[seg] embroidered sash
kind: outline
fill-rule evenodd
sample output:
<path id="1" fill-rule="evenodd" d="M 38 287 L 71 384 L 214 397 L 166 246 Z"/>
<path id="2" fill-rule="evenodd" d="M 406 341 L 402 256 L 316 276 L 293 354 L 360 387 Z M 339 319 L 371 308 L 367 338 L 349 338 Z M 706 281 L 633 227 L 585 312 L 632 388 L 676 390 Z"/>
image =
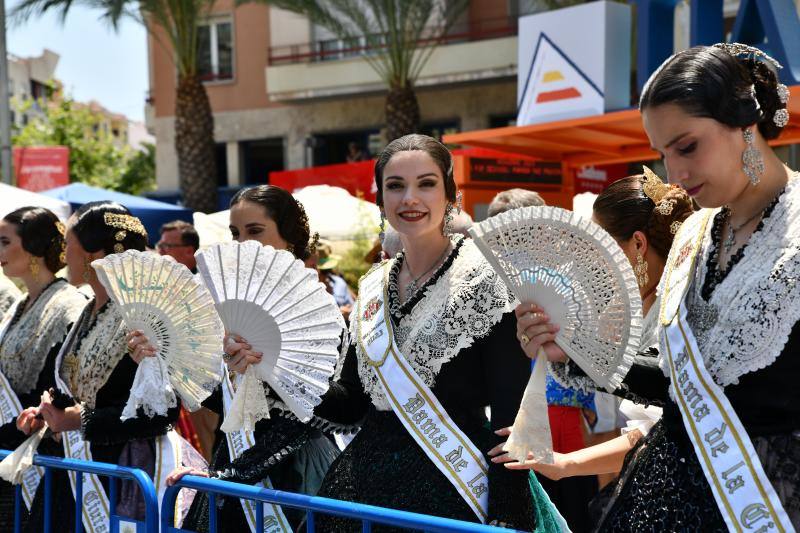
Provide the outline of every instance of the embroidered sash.
<path id="1" fill-rule="evenodd" d="M 663 329 L 660 336 L 662 355 L 667 359 L 671 383 L 671 390 L 681 412 L 685 427 L 721 513 L 730 531 L 767 531 L 794 532 L 793 527 L 780 501 L 764 471 L 750 439 L 723 391 L 713 380 L 706 368 L 695 338 L 687 322 L 687 308 L 684 300 L 695 272 L 695 264 L 712 211 L 687 219 L 675 239 L 664 276 L 660 318 Z"/>
<path id="2" fill-rule="evenodd" d="M 85 530 L 94 533 L 105 533 L 110 531 L 110 520 L 109 499 L 97 475 L 82 472 L 82 491 L 81 495 L 82 505 L 82 520 Z M 181 449 L 180 438 L 173 430 L 155 439 L 155 468 L 154 477 L 160 506 L 166 486 L 166 476 L 181 463 Z M 65 457 L 86 461 L 93 461 L 89 442 L 84 440 L 78 429 L 61 433 Z M 59 371 L 64 357 L 74 343 L 82 321 L 78 320 L 73 326 L 57 356 L 55 376 L 57 386 L 64 393 L 74 396 L 67 385 L 62 379 Z M 77 501 L 77 472 L 69 470 L 68 474 L 73 495 Z M 120 524 L 132 524 L 131 519 L 119 518 Z M 176 523 L 179 519 L 180 513 L 175 512 Z M 177 506 L 182 497 L 175 501 Z"/>
<path id="3" fill-rule="evenodd" d="M 263 532 L 270 533 L 293 532 L 280 506 L 272 504 L 264 503 L 262 507 L 263 511 Z M 234 461 L 255 444 L 254 433 L 243 429 L 226 434 L 227 444 L 230 460 Z M 233 403 L 234 388 L 226 368 L 223 363 L 223 373 L 222 390 L 224 410 L 227 414 L 229 407 Z M 255 502 L 244 499 L 240 499 L 243 510 L 251 531 L 256 532 L 256 507 Z M 268 477 L 255 485 L 269 489 L 273 488 Z M 238 386 L 241 381 L 241 376 L 236 376 Z"/>
<path id="4" fill-rule="evenodd" d="M 14 392 L 7 378 L 0 371 L 0 425 L 15 422 L 23 408 L 17 396 Z M 43 473 L 43 469 L 35 465 L 25 471 L 21 485 L 21 490 L 24 502 L 29 510 L 30 510 L 35 494 Z M 5 319 L 0 327 L 0 342 L 1 342 L 7 330 L 13 316 L 15 316 L 17 308 L 22 300 L 17 300 L 6 313 Z"/>
<path id="5" fill-rule="evenodd" d="M 430 389 L 416 373 L 395 344 L 385 288 L 389 267 L 388 261 L 381 267 L 375 268 L 361 280 L 357 305 L 354 316 L 357 321 L 356 337 L 379 381 L 393 410 L 405 428 L 427 456 L 446 477 L 481 521 L 485 523 L 488 515 L 488 464 L 481 452 L 454 423 Z"/>

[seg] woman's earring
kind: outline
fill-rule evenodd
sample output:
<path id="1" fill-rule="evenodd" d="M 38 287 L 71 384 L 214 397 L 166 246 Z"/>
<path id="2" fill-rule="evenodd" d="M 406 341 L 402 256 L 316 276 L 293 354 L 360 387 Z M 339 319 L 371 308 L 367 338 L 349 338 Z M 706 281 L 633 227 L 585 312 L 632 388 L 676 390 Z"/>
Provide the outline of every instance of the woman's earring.
<path id="1" fill-rule="evenodd" d="M 91 273 L 91 267 L 90 262 L 88 258 L 84 258 L 84 268 L 82 276 L 84 281 L 87 285 L 90 281 Z"/>
<path id="2" fill-rule="evenodd" d="M 750 183 L 754 186 L 758 184 L 760 180 L 760 176 L 765 172 L 765 165 L 763 157 L 761 153 L 754 145 L 755 138 L 752 129 L 745 129 L 743 132 L 744 139 L 747 145 L 742 155 L 743 171 L 749 179 Z"/>
<path id="3" fill-rule="evenodd" d="M 380 223 L 379 240 L 383 243 L 385 237 L 385 233 L 386 221 L 385 213 L 382 209 L 380 212 Z"/>
<path id="4" fill-rule="evenodd" d="M 40 268 L 39 264 L 35 256 L 31 255 L 30 258 L 29 269 L 34 279 L 34 280 L 38 281 L 39 276 Z"/>
<path id="5" fill-rule="evenodd" d="M 648 263 L 644 260 L 643 256 L 639 253 L 636 258 L 636 264 L 633 269 L 636 276 L 637 282 L 640 287 L 645 287 L 649 282 L 648 267 Z"/>
<path id="6" fill-rule="evenodd" d="M 444 222 L 442 232 L 444 236 L 450 236 L 452 233 L 453 220 L 454 218 L 453 212 L 455 208 L 451 202 L 448 202 L 445 211 L 444 218 Z"/>

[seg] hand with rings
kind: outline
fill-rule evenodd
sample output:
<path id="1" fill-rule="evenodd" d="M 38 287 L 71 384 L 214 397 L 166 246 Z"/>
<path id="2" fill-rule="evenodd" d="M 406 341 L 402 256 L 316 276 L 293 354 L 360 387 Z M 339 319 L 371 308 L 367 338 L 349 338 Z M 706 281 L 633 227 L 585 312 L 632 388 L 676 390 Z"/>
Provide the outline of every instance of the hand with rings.
<path id="1" fill-rule="evenodd" d="M 226 333 L 224 340 L 224 352 L 223 359 L 231 372 L 244 373 L 249 365 L 260 363 L 263 356 L 262 352 L 257 352 L 253 351 L 252 346 L 248 344 L 246 340 L 239 336 Z"/>
<path id="2" fill-rule="evenodd" d="M 548 360 L 555 362 L 567 362 L 567 357 L 563 350 L 554 343 L 559 326 L 550 322 L 549 316 L 545 314 L 543 309 L 534 304 L 525 303 L 520 305 L 514 310 L 517 318 L 517 337 L 524 352 L 531 359 L 537 359 L 539 349 L 543 350 Z"/>
<path id="3" fill-rule="evenodd" d="M 155 357 L 157 350 L 141 330 L 132 330 L 126 337 L 127 349 L 132 359 L 138 364 L 146 357 Z"/>

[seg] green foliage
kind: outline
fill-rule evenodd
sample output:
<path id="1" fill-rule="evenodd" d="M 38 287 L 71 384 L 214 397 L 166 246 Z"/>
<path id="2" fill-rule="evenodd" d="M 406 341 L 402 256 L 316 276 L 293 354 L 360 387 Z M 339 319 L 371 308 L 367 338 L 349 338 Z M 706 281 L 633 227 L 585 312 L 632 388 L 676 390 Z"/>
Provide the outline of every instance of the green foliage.
<path id="1" fill-rule="evenodd" d="M 27 125 L 15 132 L 11 140 L 14 146 L 66 146 L 69 150 L 69 161 L 70 181 L 86 183 L 90 185 L 132 194 L 137 194 L 155 188 L 154 146 L 150 145 L 144 153 L 136 152 L 126 145 L 116 146 L 113 137 L 103 129 L 103 116 L 87 107 L 76 105 L 69 97 L 61 101 L 44 105 L 44 116 L 33 118 Z M 15 102 L 17 111 L 22 112 L 35 105 L 30 101 L 20 104 Z"/>

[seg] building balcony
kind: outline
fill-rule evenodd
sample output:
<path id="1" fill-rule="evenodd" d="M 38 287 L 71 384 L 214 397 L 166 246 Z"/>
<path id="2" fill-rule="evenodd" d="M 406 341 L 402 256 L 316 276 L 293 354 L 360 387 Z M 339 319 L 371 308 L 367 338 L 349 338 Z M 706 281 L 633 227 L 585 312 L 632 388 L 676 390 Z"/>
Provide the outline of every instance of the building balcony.
<path id="1" fill-rule="evenodd" d="M 385 50 L 384 38 L 380 34 L 361 37 L 352 41 L 332 40 L 271 48 L 269 52 L 269 64 L 266 69 L 266 88 L 269 98 L 274 101 L 298 100 L 366 93 L 381 90 L 386 86 L 363 57 L 379 54 Z M 433 51 L 417 82 L 417 86 L 427 86 L 515 76 L 517 59 L 516 19 L 505 18 L 485 21 L 465 27 L 457 27 L 442 39 L 442 43 Z"/>

